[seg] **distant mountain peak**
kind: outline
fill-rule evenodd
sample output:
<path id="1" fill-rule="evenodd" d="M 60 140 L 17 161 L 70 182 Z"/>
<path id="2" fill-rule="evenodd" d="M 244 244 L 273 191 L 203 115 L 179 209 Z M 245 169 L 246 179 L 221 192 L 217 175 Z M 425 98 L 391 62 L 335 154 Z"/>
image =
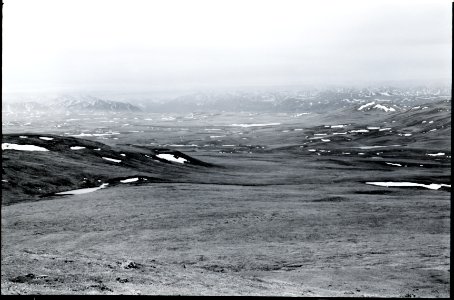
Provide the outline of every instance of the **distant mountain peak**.
<path id="1" fill-rule="evenodd" d="M 2 103 L 2 108 L 3 112 L 16 113 L 54 112 L 139 112 L 143 110 L 139 107 L 125 102 L 114 101 L 101 99 L 93 96 L 87 95 L 74 96 L 72 95 L 64 95 L 58 97 L 47 103 L 41 103 L 37 101 Z"/>
<path id="2" fill-rule="evenodd" d="M 63 96 L 56 99 L 55 102 L 56 105 L 61 105 L 65 110 L 72 111 L 124 111 L 137 112 L 142 110 L 138 107 L 129 103 L 125 102 L 114 101 L 101 99 L 93 96 L 87 95 L 76 96 Z"/>
<path id="3" fill-rule="evenodd" d="M 376 99 L 376 100 L 360 105 L 356 110 L 359 111 L 369 111 L 374 110 L 388 112 L 395 112 L 399 110 L 401 108 L 394 104 L 387 103 L 387 102 Z"/>

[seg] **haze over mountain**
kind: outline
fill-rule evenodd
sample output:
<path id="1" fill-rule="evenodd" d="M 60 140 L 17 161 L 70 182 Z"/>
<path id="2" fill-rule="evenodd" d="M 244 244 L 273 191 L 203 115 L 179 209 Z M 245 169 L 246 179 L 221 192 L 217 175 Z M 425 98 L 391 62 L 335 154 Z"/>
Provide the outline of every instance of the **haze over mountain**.
<path id="1" fill-rule="evenodd" d="M 34 0 L 5 0 L 3 7 L 3 91 L 30 91 L 77 92 L 88 93 L 99 91 L 123 93 L 163 90 L 170 91 L 224 87 L 300 85 L 357 84 L 366 86 L 372 83 L 388 81 L 451 82 L 451 2 L 443 0 L 321 1 L 223 0 L 219 1 L 199 0 L 188 1 L 178 0 L 160 1 L 136 0 L 125 2 L 117 0 L 78 1 Z"/>
<path id="2" fill-rule="evenodd" d="M 41 112 L 64 113 L 87 112 L 141 112 L 140 108 L 129 103 L 108 100 L 104 100 L 88 95 L 79 95 L 75 96 L 65 95 L 49 100 L 46 103 L 41 97 L 36 101 L 14 102 L 2 101 L 2 111 L 5 113 L 26 113 Z"/>
<path id="3" fill-rule="evenodd" d="M 235 112 L 243 111 L 258 112 L 325 112 L 335 109 L 351 107 L 357 107 L 364 112 L 374 108 L 385 112 L 400 110 L 405 110 L 412 106 L 423 103 L 450 99 L 450 90 L 446 87 L 415 87 L 409 88 L 379 87 L 377 88 L 367 88 L 305 89 L 301 88 L 269 90 L 236 90 L 195 92 L 173 97 L 162 98 L 151 95 L 140 97 L 136 95 L 112 96 L 95 96 L 84 94 L 69 94 L 57 95 L 47 94 L 22 96 L 18 95 L 12 98 L 6 97 L 2 103 L 2 109 L 5 114 L 18 114 L 38 112 L 68 113 L 83 112 L 184 112 L 188 113 L 209 111 L 216 112 L 226 111 Z"/>

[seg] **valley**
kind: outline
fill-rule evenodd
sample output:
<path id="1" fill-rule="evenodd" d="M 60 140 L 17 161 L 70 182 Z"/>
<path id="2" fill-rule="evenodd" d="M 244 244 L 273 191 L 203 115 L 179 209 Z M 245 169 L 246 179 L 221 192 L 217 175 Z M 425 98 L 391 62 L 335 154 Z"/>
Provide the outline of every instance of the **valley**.
<path id="1" fill-rule="evenodd" d="M 66 112 L 48 117 L 42 113 L 12 114 L 5 111 L 2 129 L 2 294 L 92 294 L 313 296 L 446 297 L 450 295 L 451 100 L 439 100 L 405 107 L 396 101 L 400 109 L 358 109 L 369 102 L 356 103 L 325 112 L 310 111 L 274 112 L 186 112 L 182 113 L 135 111 Z M 13 150 L 27 145 L 48 151 Z"/>

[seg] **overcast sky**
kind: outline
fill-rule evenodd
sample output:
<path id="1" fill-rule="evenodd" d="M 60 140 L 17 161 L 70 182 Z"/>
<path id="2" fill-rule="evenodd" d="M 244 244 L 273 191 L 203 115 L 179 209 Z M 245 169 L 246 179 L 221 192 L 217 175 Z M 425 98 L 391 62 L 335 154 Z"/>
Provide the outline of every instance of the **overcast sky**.
<path id="1" fill-rule="evenodd" d="M 318 84 L 347 84 L 389 80 L 407 80 L 430 81 L 451 78 L 451 0 L 410 1 L 402 0 L 321 1 L 315 0 L 76 0 L 3 0 L 3 77 L 4 91 L 63 90 L 72 89 L 81 91 L 88 90 L 138 91 L 158 89 L 196 88 L 226 86 Z"/>

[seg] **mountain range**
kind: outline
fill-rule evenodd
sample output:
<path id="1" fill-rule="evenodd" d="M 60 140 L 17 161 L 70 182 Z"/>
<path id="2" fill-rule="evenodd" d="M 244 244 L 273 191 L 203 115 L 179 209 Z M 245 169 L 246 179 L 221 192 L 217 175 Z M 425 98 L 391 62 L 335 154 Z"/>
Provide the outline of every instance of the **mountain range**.
<path id="1" fill-rule="evenodd" d="M 137 99 L 125 97 L 116 101 L 90 95 L 64 95 L 49 99 L 43 99 L 37 98 L 31 101 L 11 102 L 7 100 L 2 102 L 2 112 L 7 113 L 24 113 L 43 112 L 62 113 L 85 112 L 204 112 L 222 111 L 237 112 L 243 111 L 260 112 L 311 112 L 322 113 L 339 109 L 352 108 L 356 111 L 368 111 L 373 110 L 379 112 L 390 113 L 404 111 L 420 104 L 452 99 L 449 91 L 437 89 L 407 90 L 386 89 L 370 90 L 339 90 L 309 91 L 279 91 L 271 92 L 267 91 L 255 92 L 201 92 L 188 94 L 163 101 L 156 99 Z"/>
<path id="2" fill-rule="evenodd" d="M 44 103 L 41 103 L 37 101 L 17 102 L 2 102 L 2 112 L 9 113 L 29 113 L 38 112 L 69 113 L 80 112 L 138 112 L 143 111 L 138 106 L 125 102 L 105 100 L 92 96 L 73 96 L 65 95 Z"/>

